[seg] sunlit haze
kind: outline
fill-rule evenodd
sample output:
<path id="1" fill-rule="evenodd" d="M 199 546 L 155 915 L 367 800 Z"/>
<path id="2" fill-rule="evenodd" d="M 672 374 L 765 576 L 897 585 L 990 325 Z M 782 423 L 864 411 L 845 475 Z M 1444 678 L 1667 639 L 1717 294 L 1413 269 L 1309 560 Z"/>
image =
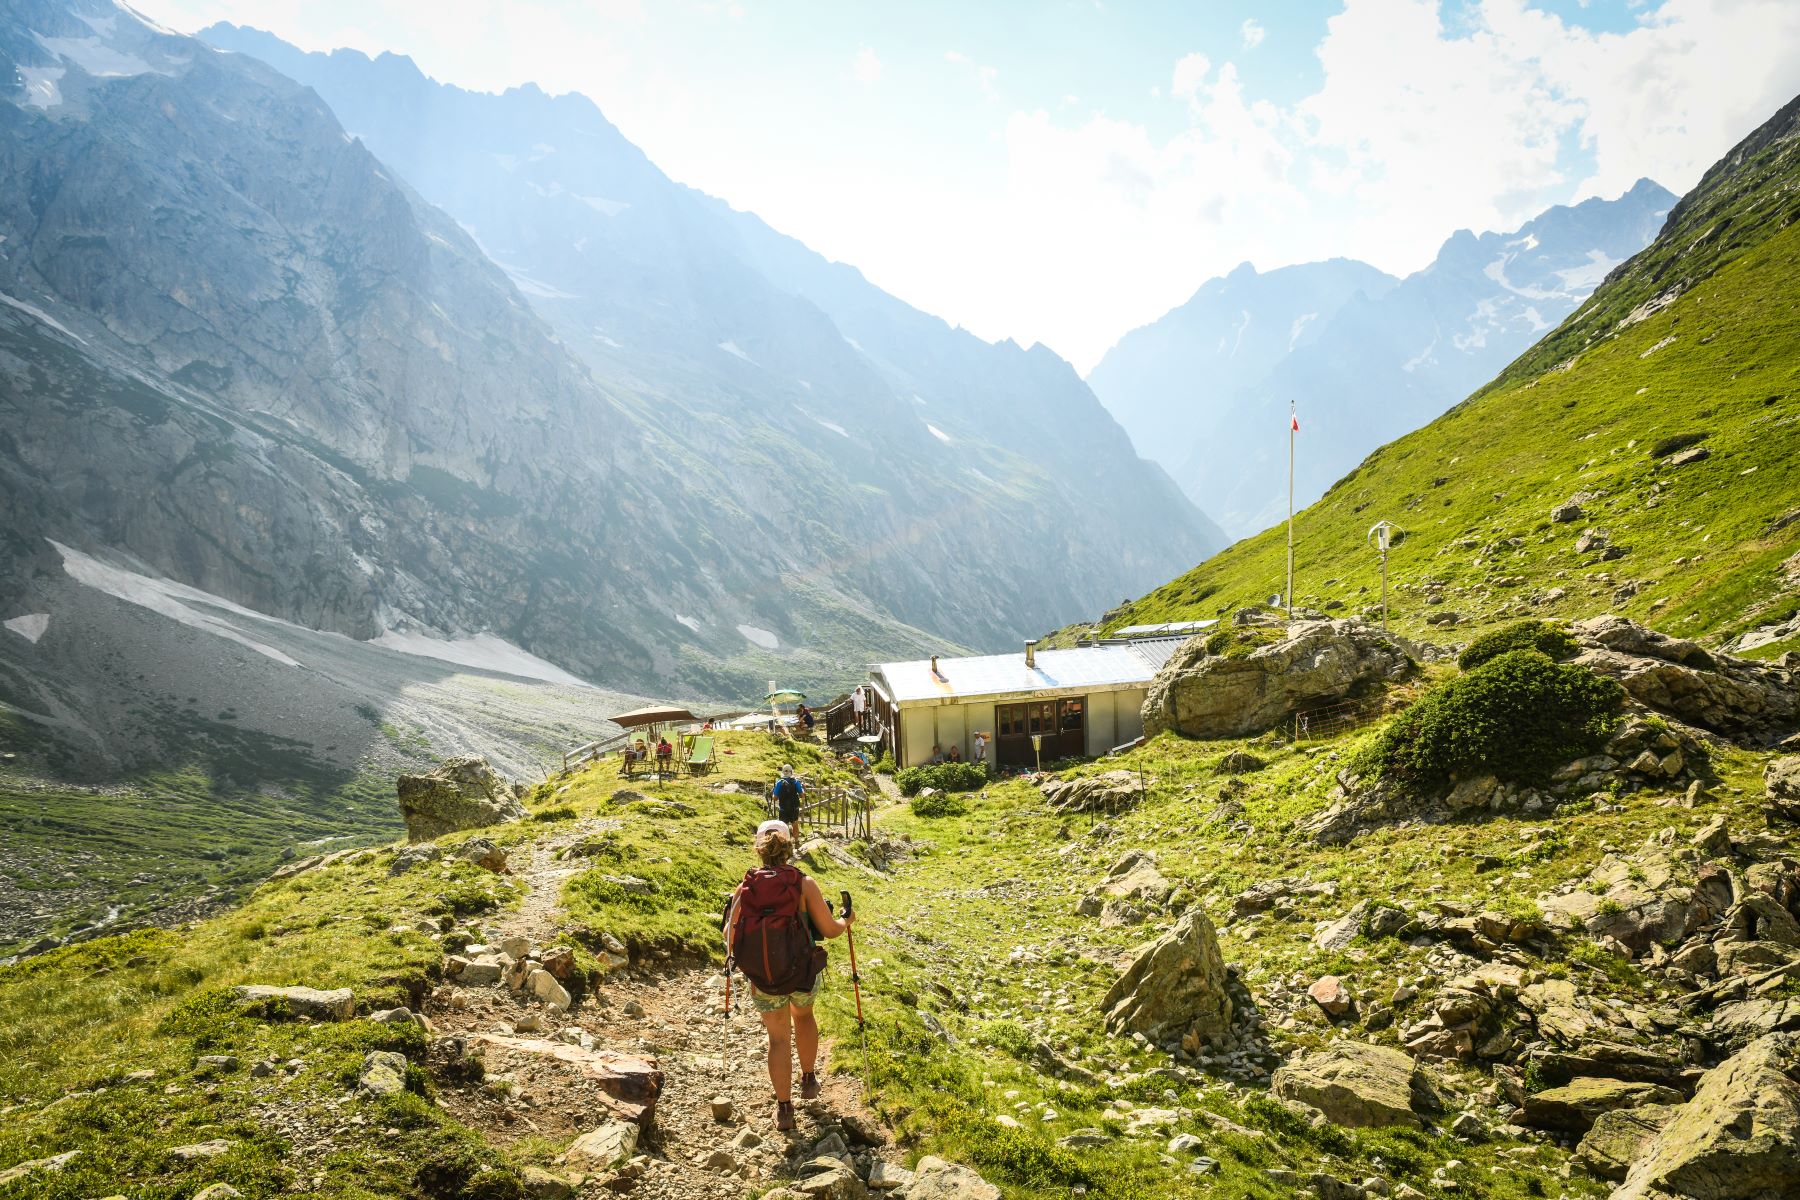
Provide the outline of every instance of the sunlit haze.
<path id="1" fill-rule="evenodd" d="M 1249 260 L 1261 270 L 1340 254 L 1398 274 L 1421 268 L 1454 229 L 1509 229 L 1551 204 L 1619 194 L 1644 175 L 1682 193 L 1716 157 L 1800 88 L 1800 5 L 1788 0 L 1352 1 L 1295 4 L 923 3 L 905 5 L 513 0 L 143 0 L 146 14 L 185 32 L 222 19 L 266 29 L 304 48 L 406 53 L 435 79 L 492 91 L 532 81 L 550 91 L 582 91 L 670 175 L 755 213 L 906 300 L 988 338 L 1045 343 L 1086 371 L 1118 336 L 1184 300 L 1203 280 Z"/>

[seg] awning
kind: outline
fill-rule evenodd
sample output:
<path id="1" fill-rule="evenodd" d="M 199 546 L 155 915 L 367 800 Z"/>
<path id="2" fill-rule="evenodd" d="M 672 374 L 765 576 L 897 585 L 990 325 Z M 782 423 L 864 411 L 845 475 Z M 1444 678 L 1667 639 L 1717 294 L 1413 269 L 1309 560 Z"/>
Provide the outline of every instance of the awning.
<path id="1" fill-rule="evenodd" d="M 607 720 L 623 728 L 631 728 L 676 722 L 691 722 L 698 719 L 690 712 L 684 708 L 660 706 L 653 706 L 630 711 L 626 713 L 608 717 Z"/>
<path id="2" fill-rule="evenodd" d="M 797 691 L 784 689 L 767 693 L 764 698 L 765 702 L 774 703 L 796 703 L 803 702 L 806 698 L 804 693 Z"/>

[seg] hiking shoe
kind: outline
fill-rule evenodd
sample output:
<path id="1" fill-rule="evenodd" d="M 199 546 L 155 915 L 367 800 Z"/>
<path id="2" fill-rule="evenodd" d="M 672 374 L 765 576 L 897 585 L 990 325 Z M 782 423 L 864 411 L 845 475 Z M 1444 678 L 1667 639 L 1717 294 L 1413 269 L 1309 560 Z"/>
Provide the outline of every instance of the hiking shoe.
<path id="1" fill-rule="evenodd" d="M 801 1080 L 801 1086 L 800 1095 L 802 1100 L 812 1100 L 817 1099 L 820 1093 L 820 1087 L 816 1073 L 803 1073 Z"/>
<path id="2" fill-rule="evenodd" d="M 776 1121 L 776 1128 L 781 1131 L 792 1131 L 796 1126 L 795 1110 L 791 1100 L 779 1100 L 777 1104 Z"/>

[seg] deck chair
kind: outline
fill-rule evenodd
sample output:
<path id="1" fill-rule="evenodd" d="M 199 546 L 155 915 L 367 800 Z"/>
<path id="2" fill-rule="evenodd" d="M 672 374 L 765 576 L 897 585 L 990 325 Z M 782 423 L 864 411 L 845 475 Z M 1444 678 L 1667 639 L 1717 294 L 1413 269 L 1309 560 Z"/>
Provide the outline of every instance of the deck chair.
<path id="1" fill-rule="evenodd" d="M 687 763 L 689 774 L 695 775 L 707 773 L 714 768 L 714 740 L 711 736 L 702 735 L 691 738 Z"/>

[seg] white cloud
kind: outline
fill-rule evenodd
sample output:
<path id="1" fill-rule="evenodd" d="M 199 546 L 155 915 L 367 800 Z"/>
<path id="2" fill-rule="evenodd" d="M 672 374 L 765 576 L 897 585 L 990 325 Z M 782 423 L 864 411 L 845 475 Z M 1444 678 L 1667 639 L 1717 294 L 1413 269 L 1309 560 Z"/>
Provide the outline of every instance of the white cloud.
<path id="1" fill-rule="evenodd" d="M 1175 63 L 1170 91 L 1171 96 L 1192 98 L 1202 85 L 1211 68 L 1210 60 L 1204 54 L 1193 52 L 1184 56 Z"/>
<path id="2" fill-rule="evenodd" d="M 1167 93 L 1187 106 L 1188 126 L 1171 136 L 1153 136 L 1145 124 L 1103 118 L 1066 126 L 1044 112 L 1014 114 L 1006 132 L 1013 206 L 982 252 L 987 270 L 1012 273 L 1005 297 L 963 287 L 951 315 L 987 336 L 1038 337 L 1086 370 L 1114 336 L 1184 300 L 1201 281 L 1248 259 L 1262 269 L 1343 253 L 1401 274 L 1425 265 L 1453 230 L 1513 228 L 1549 205 L 1594 195 L 1617 196 L 1643 175 L 1683 192 L 1733 144 L 1800 90 L 1800 4 L 1779 0 L 1665 0 L 1628 33 L 1592 34 L 1517 0 L 1478 0 L 1454 29 L 1444 27 L 1437 0 L 1346 0 L 1317 50 L 1324 77 L 1316 92 L 1282 108 L 1246 96 L 1234 66 L 1191 53 L 1177 61 Z M 982 321 L 981 308 L 1006 317 Z"/>
<path id="3" fill-rule="evenodd" d="M 873 50 L 865 46 L 858 51 L 853 61 L 852 73 L 857 82 L 866 86 L 873 85 L 880 80 L 883 68 L 881 61 Z"/>
<path id="4" fill-rule="evenodd" d="M 1247 18 L 1240 27 L 1243 47 L 1247 50 L 1254 49 L 1262 43 L 1266 35 L 1266 29 L 1257 21 L 1253 18 Z"/>
<path id="5" fill-rule="evenodd" d="M 957 66 L 966 68 L 972 73 L 982 94 L 991 100 L 997 97 L 996 82 L 998 75 L 998 69 L 992 66 L 979 64 L 960 51 L 950 50 L 945 53 L 945 60 Z"/>

